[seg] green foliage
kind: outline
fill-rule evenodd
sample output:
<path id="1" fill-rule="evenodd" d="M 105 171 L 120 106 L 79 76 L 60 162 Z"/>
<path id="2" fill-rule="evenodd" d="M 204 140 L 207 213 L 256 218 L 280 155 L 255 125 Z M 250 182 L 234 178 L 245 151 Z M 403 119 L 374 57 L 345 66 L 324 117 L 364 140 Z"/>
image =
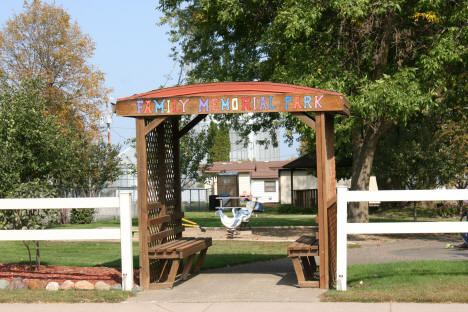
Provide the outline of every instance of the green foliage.
<path id="1" fill-rule="evenodd" d="M 204 183 L 209 177 L 209 176 L 200 171 L 202 162 L 206 162 L 206 157 L 209 153 L 210 143 L 207 134 L 207 130 L 199 126 L 196 130 L 191 130 L 180 139 L 180 156 L 181 182 L 182 188 L 186 188 L 192 186 L 194 182 Z M 183 117 L 181 123 L 181 127 L 183 127 L 190 122 L 189 115 Z M 210 166 L 210 161 L 206 165 Z"/>
<path id="2" fill-rule="evenodd" d="M 67 154 L 67 165 L 66 170 L 61 171 L 56 177 L 55 183 L 59 189 L 60 193 L 66 196 L 92 197 L 97 196 L 99 192 L 111 182 L 115 181 L 122 173 L 120 165 L 121 159 L 119 158 L 120 146 L 115 144 L 110 146 L 100 139 L 98 142 L 92 142 L 88 136 L 83 137 L 78 137 L 69 143 L 72 153 Z"/>
<path id="3" fill-rule="evenodd" d="M 209 162 L 222 161 L 230 161 L 230 144 L 229 127 L 227 124 L 223 123 L 218 124 L 212 121 L 208 129 L 208 143 L 210 147 L 208 155 Z"/>
<path id="4" fill-rule="evenodd" d="M 72 209 L 70 219 L 70 223 L 73 224 L 89 224 L 93 222 L 94 218 L 95 209 Z"/>
<path id="5" fill-rule="evenodd" d="M 47 110 L 43 96 L 44 86 L 39 80 L 29 81 L 18 87 L 11 86 L 2 80 L 0 84 L 0 144 L 0 156 L 3 161 L 0 164 L 0 197 L 4 197 L 22 183 L 37 180 L 49 182 L 58 190 L 61 196 L 90 196 L 94 195 L 105 186 L 107 182 L 115 180 L 120 174 L 118 153 L 120 146 L 109 146 L 100 140 L 94 144 L 91 138 L 72 128 L 63 127 L 55 116 Z M 78 194 L 70 194 L 70 189 L 79 190 Z"/>
<path id="6" fill-rule="evenodd" d="M 436 187 L 438 183 L 438 177 L 445 168 L 443 160 L 438 152 L 439 147 L 436 140 L 437 124 L 432 118 L 424 117 L 413 118 L 407 126 L 400 126 L 389 131 L 379 144 L 375 158 L 374 172 L 379 179 L 379 189 L 430 189 Z"/>
<path id="7" fill-rule="evenodd" d="M 176 60 L 190 68 L 185 79 L 187 83 L 226 81 L 269 81 L 295 84 L 343 92 L 351 102 L 351 118 L 336 117 L 336 139 L 337 160 L 353 158 L 352 189 L 367 189 L 378 143 L 392 128 L 404 126 L 422 116 L 443 115 L 445 120 L 451 119 L 450 114 L 454 106 L 465 107 L 467 98 L 468 28 L 468 4 L 468 0 L 440 1 L 413 1 L 409 0 L 367 1 L 338 0 L 315 2 L 306 1 L 252 0 L 177 1 L 165 0 L 158 5 L 164 16 L 160 22 L 170 24 Z M 216 117 L 227 121 L 243 135 L 262 129 L 272 129 L 284 125 L 292 132 L 298 130 L 311 153 L 315 150 L 312 131 L 287 114 L 255 114 L 247 116 L 230 115 Z M 350 217 L 367 219 L 367 210 L 357 211 L 352 208 Z"/>
<path id="8" fill-rule="evenodd" d="M 66 160 L 64 156 L 70 153 L 68 140 L 72 132 L 67 129 L 63 129 L 59 126 L 55 117 L 47 112 L 44 99 L 41 95 L 43 86 L 39 81 L 30 81 L 18 87 L 9 86 L 1 80 L 0 85 L 0 143 L 0 157 L 2 161 L 0 165 L 0 197 L 5 197 L 7 193 L 15 189 L 22 183 L 38 179 L 44 181 L 51 177 L 59 174 L 61 169 L 67 166 Z"/>
<path id="9" fill-rule="evenodd" d="M 457 205 L 442 204 L 438 204 L 436 209 L 435 211 L 437 215 L 437 216 L 444 217 L 455 217 L 453 216 L 459 217 L 460 215 L 460 207 L 456 206 Z"/>

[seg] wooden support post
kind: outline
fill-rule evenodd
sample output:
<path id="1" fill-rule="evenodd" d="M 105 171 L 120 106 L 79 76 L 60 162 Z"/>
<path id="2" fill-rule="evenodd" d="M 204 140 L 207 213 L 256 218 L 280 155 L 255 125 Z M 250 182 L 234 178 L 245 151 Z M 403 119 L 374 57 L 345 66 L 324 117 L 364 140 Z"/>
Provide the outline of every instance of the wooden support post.
<path id="1" fill-rule="evenodd" d="M 334 144 L 334 133 L 333 116 L 323 112 L 316 113 L 316 144 L 317 166 L 318 198 L 318 214 L 319 236 L 320 275 L 320 288 L 328 289 L 330 281 L 329 276 L 329 249 L 328 226 L 328 216 L 327 205 L 329 201 L 336 197 L 336 176 L 335 169 Z"/>
<path id="2" fill-rule="evenodd" d="M 139 251 L 140 273 L 140 286 L 144 289 L 148 289 L 150 284 L 150 270 L 148 252 L 148 222 L 147 199 L 147 177 L 148 173 L 147 168 L 147 153 L 146 148 L 145 125 L 145 118 L 136 118 L 136 139 L 137 161 L 138 187 L 138 206 L 139 212 L 138 216 L 139 220 Z"/>

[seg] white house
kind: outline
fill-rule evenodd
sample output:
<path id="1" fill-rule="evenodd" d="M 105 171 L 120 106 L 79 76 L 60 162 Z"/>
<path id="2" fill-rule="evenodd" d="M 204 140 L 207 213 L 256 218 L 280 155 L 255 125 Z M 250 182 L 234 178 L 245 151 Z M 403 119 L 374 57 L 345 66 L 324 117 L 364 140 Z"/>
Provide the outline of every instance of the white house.
<path id="1" fill-rule="evenodd" d="M 280 193 L 279 168 L 289 161 L 248 161 L 246 162 L 239 161 L 235 162 L 214 162 L 209 169 L 203 170 L 208 173 L 217 173 L 212 185 L 215 194 L 229 194 L 232 196 L 251 195 L 261 202 L 266 203 L 278 203 L 280 198 Z"/>

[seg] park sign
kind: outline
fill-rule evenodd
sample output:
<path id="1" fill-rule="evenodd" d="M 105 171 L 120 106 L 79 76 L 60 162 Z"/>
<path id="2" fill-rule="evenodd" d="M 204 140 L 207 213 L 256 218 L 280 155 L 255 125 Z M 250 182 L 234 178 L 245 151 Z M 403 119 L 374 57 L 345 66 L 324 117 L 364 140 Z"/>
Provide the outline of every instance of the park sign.
<path id="1" fill-rule="evenodd" d="M 312 92 L 311 93 L 261 94 L 256 94 L 238 95 L 234 94 L 220 95 L 157 97 L 133 97 L 129 99 L 119 99 L 116 109 L 116 115 L 134 117 L 159 116 L 193 114 L 226 114 L 245 113 L 298 112 L 340 112 L 349 115 L 349 102 L 339 93 L 332 94 L 328 93 Z"/>

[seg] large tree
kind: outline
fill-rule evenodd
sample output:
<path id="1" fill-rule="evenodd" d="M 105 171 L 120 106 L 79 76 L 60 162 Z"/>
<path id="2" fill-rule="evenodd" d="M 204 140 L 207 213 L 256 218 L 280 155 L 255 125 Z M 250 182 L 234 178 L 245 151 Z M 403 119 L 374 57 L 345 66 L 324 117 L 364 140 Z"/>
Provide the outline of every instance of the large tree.
<path id="1" fill-rule="evenodd" d="M 208 162 L 223 161 L 230 161 L 230 145 L 229 126 L 225 123 L 221 123 L 219 124 L 211 120 L 208 130 L 207 136 L 209 148 L 208 154 L 207 156 Z"/>
<path id="2" fill-rule="evenodd" d="M 39 181 L 65 193 L 76 190 L 78 194 L 88 196 L 95 195 L 110 181 L 114 181 L 120 174 L 119 146 L 109 146 L 101 141 L 96 142 L 70 125 L 65 126 L 60 123 L 60 119 L 47 111 L 46 101 L 42 95 L 45 85 L 38 80 L 28 81 L 18 87 L 10 85 L 0 78 L 0 143 L 0 189 L 0 197 L 4 197 L 22 184 L 35 181 Z"/>
<path id="3" fill-rule="evenodd" d="M 468 17 L 468 0 L 422 0 L 353 1 L 349 0 L 319 1 L 239 0 L 189 1 L 163 0 L 158 7 L 165 15 L 161 22 L 172 25 L 172 38 L 176 45 L 174 56 L 192 69 L 187 73 L 187 82 L 259 80 L 289 83 L 334 90 L 345 93 L 351 103 L 351 118 L 339 120 L 341 124 L 339 130 L 350 138 L 353 160 L 352 189 L 367 189 L 375 153 L 380 140 L 395 126 L 403 125 L 414 116 L 436 110 L 443 111 L 442 105 L 452 105 L 444 100 L 453 88 L 453 76 L 466 71 L 468 55 L 468 31 L 466 24 Z M 358 221 L 367 221 L 367 205 L 362 204 L 349 210 L 351 219 Z M 258 120 L 254 126 L 267 126 L 282 115 L 265 115 L 254 115 Z M 337 138 L 345 143 L 346 139 Z"/>
<path id="4" fill-rule="evenodd" d="M 99 121 L 100 113 L 99 108 L 107 98 L 109 91 L 104 85 L 104 74 L 88 62 L 93 55 L 95 47 L 94 43 L 88 35 L 82 33 L 77 23 L 72 22 L 68 12 L 52 3 L 47 3 L 40 0 L 34 0 L 29 3 L 25 1 L 23 12 L 10 18 L 0 33 L 0 71 L 6 74 L 10 83 L 19 86 L 24 82 L 31 79 L 41 78 L 46 84 L 44 95 L 48 109 L 53 113 L 59 116 L 64 124 L 73 124 L 77 127 L 92 131 L 95 135 L 99 129 Z"/>

